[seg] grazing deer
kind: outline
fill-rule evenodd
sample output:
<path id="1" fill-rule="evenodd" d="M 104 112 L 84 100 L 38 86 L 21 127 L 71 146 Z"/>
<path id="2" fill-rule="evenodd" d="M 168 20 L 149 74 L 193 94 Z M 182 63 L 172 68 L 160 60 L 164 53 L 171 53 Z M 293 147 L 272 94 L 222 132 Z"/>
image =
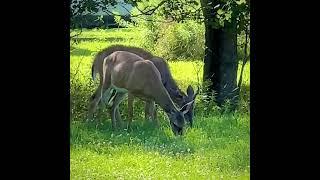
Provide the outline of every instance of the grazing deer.
<path id="1" fill-rule="evenodd" d="M 89 115 L 92 115 L 105 92 L 107 95 L 106 101 L 109 102 L 111 98 L 111 91 L 114 90 L 116 91 L 110 113 L 112 122 L 112 127 L 116 128 L 118 122 L 122 121 L 119 112 L 119 105 L 123 100 L 126 94 L 129 93 L 136 97 L 148 102 L 152 101 L 155 102 L 165 111 L 169 118 L 172 130 L 175 135 L 182 135 L 184 124 L 185 123 L 184 114 L 189 111 L 193 102 L 189 102 L 180 109 L 177 108 L 168 93 L 161 80 L 161 76 L 159 71 L 151 61 L 146 60 L 135 54 L 125 51 L 115 51 L 104 59 L 102 74 L 102 78 L 100 86 L 102 88 L 97 89 L 95 96 L 89 107 Z"/>
<path id="2" fill-rule="evenodd" d="M 187 89 L 187 95 L 182 91 L 180 90 L 172 76 L 168 65 L 166 61 L 162 58 L 153 56 L 151 53 L 141 48 L 129 46 L 118 45 L 114 45 L 100 51 L 95 57 L 93 62 L 92 69 L 92 77 L 94 81 L 96 73 L 99 73 L 100 79 L 100 84 L 96 92 L 92 95 L 91 100 L 94 99 L 95 96 L 102 83 L 102 73 L 103 61 L 105 57 L 116 51 L 127 51 L 135 54 L 145 59 L 149 59 L 156 67 L 160 73 L 162 82 L 164 86 L 167 90 L 174 103 L 175 103 L 180 107 L 190 102 L 194 102 L 199 90 L 194 94 L 193 88 L 189 85 Z M 156 120 L 156 108 L 153 101 L 146 101 L 145 106 L 145 119 L 151 118 L 152 120 Z M 133 106 L 134 96 L 128 92 L 128 115 L 129 127 L 132 120 L 133 114 Z M 193 122 L 194 110 L 194 103 L 192 103 L 191 107 L 185 115 L 186 119 L 192 127 Z"/>

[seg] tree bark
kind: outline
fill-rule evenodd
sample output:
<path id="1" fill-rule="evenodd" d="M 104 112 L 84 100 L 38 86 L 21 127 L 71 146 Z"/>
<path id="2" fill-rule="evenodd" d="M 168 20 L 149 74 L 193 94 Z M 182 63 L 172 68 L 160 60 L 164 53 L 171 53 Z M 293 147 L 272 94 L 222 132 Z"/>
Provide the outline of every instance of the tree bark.
<path id="1" fill-rule="evenodd" d="M 208 81 L 212 84 L 207 87 L 207 93 L 211 95 L 213 91 L 214 92 L 216 104 L 220 107 L 228 98 L 232 104 L 236 104 L 238 100 L 237 75 L 238 64 L 237 51 L 237 44 L 236 21 L 234 20 L 230 23 L 225 23 L 225 26 L 222 28 L 216 29 L 211 26 L 207 21 L 205 24 L 205 43 L 206 47 L 204 61 L 204 71 L 203 78 L 204 82 Z M 204 13 L 206 19 L 212 18 L 207 16 L 213 13 Z"/>

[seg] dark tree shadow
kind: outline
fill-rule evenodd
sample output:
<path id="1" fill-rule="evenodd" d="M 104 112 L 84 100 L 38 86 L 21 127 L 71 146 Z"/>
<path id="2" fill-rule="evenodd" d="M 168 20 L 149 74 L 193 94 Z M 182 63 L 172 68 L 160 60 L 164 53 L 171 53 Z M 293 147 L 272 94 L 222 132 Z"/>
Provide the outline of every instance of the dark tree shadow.
<path id="1" fill-rule="evenodd" d="M 116 37 L 118 38 L 111 37 L 109 38 L 104 38 L 105 41 L 111 41 L 109 42 L 118 41 L 124 41 L 128 38 L 122 38 Z"/>
<path id="2" fill-rule="evenodd" d="M 161 124 L 162 128 L 157 127 L 153 124 L 147 123 L 142 119 L 137 120 L 132 122 L 131 129 L 126 130 L 126 120 L 122 125 L 122 127 L 116 130 L 112 130 L 111 125 L 111 120 L 109 116 L 110 115 L 106 115 L 101 124 L 96 122 L 82 122 L 81 127 L 80 134 L 84 131 L 88 134 L 94 134 L 99 139 L 108 142 L 114 146 L 118 146 L 127 145 L 129 143 L 134 146 L 138 146 L 146 151 L 150 151 L 157 152 L 164 155 L 173 157 L 179 154 L 180 155 L 193 154 L 195 151 L 193 146 L 189 144 L 181 137 L 169 136 L 162 127 L 165 126 Z M 82 142 L 73 141 L 71 137 L 71 145 L 83 145 L 87 144 L 90 139 L 86 140 L 82 138 Z M 75 133 L 73 133 L 73 136 L 82 136 Z"/>

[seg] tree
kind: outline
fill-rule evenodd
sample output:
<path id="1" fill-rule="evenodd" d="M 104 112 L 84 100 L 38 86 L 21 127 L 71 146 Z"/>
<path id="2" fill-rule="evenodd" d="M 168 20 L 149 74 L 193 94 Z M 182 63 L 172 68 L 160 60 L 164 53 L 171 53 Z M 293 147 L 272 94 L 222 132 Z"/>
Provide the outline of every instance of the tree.
<path id="1" fill-rule="evenodd" d="M 232 104 L 236 104 L 239 96 L 239 89 L 237 86 L 237 71 L 238 67 L 237 46 L 237 34 L 243 30 L 247 22 L 249 10 L 244 1 L 223 1 L 201 0 L 202 7 L 207 7 L 203 9 L 203 14 L 205 18 L 205 25 L 206 29 L 205 36 L 205 43 L 206 47 L 204 61 L 204 82 L 210 82 L 207 91 L 207 93 L 215 92 L 216 101 L 218 105 L 222 105 L 228 98 Z"/>
<path id="2" fill-rule="evenodd" d="M 205 49 L 203 82 L 209 82 L 209 85 L 206 90 L 207 94 L 215 93 L 215 100 L 220 107 L 228 98 L 232 104 L 236 104 L 239 94 L 239 88 L 237 88 L 237 71 L 238 67 L 237 46 L 237 36 L 240 32 L 245 30 L 249 23 L 249 0 L 200 0 L 200 5 L 197 1 L 191 0 L 179 0 L 171 1 L 169 0 L 155 1 L 147 0 L 125 0 L 124 2 L 129 3 L 138 8 L 138 4 L 144 2 L 148 2 L 146 6 L 142 9 L 137 9 L 140 12 L 131 16 L 150 15 L 157 11 L 168 19 L 180 22 L 190 18 L 205 23 L 205 41 L 206 49 Z M 122 16 L 109 11 L 108 12 L 107 5 L 113 5 L 119 1 L 113 0 L 72 0 L 71 11 L 71 24 L 73 17 L 80 16 L 85 13 L 97 12 L 99 10 L 115 16 Z"/>

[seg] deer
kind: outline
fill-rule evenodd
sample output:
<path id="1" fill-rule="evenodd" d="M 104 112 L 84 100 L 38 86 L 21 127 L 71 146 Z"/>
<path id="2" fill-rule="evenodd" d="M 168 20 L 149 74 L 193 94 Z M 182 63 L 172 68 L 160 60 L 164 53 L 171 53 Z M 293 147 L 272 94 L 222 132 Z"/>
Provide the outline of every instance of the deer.
<path id="1" fill-rule="evenodd" d="M 133 53 L 145 59 L 149 59 L 156 67 L 160 73 L 163 85 L 164 85 L 173 101 L 180 107 L 188 103 L 193 101 L 191 107 L 187 113 L 185 114 L 185 118 L 192 128 L 193 123 L 194 111 L 195 101 L 194 101 L 199 91 L 199 87 L 195 94 L 191 84 L 187 88 L 187 95 L 180 89 L 175 81 L 172 76 L 168 65 L 166 61 L 162 58 L 153 55 L 149 52 L 143 49 L 138 47 L 119 45 L 113 45 L 106 48 L 97 53 L 94 59 L 91 69 L 91 75 L 93 80 L 97 79 L 96 78 L 96 74 L 98 73 L 100 78 L 100 84 L 98 88 L 95 93 L 91 96 L 91 100 L 93 100 L 99 88 L 102 83 L 102 73 L 103 61 L 105 57 L 116 51 L 125 51 Z M 158 124 L 157 117 L 157 109 L 153 101 L 145 101 L 145 118 L 146 120 L 150 119 Z M 133 108 L 134 96 L 128 92 L 128 126 L 130 126 L 132 120 L 133 114 Z"/>
<path id="2" fill-rule="evenodd" d="M 112 97 L 113 101 L 110 112 L 112 124 L 112 129 L 116 129 L 118 123 L 122 121 L 119 111 L 119 105 L 128 93 L 144 101 L 148 102 L 152 101 L 158 104 L 168 116 L 172 130 L 175 135 L 182 135 L 185 122 L 184 116 L 190 109 L 193 101 L 186 104 L 179 109 L 174 103 L 162 82 L 160 72 L 150 60 L 146 60 L 139 56 L 133 53 L 125 51 L 115 51 L 103 59 L 102 74 L 102 83 L 97 90 L 94 98 L 89 107 L 89 115 L 91 116 L 97 107 L 104 94 L 107 94 L 106 100 L 108 103 Z M 113 98 L 112 96 L 112 91 L 116 92 Z"/>

